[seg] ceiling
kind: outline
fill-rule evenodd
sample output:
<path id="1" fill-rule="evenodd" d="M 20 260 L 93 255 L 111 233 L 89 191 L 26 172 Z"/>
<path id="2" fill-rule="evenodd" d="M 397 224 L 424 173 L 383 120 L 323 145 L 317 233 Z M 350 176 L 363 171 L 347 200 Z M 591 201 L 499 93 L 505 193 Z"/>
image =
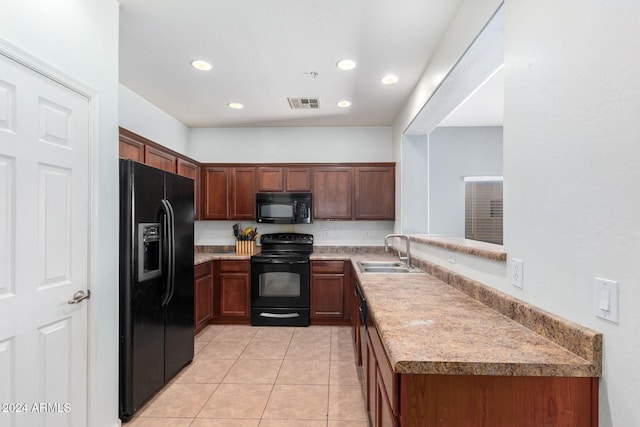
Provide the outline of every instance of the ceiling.
<path id="1" fill-rule="evenodd" d="M 120 0 L 120 83 L 189 127 L 348 126 L 390 126 L 421 76 L 431 56 L 464 0 L 192 0 Z M 320 109 L 291 109 L 287 97 L 319 98 Z M 204 72 L 194 69 L 189 63 L 195 59 L 205 59 L 213 65 L 213 70 Z M 356 60 L 357 68 L 347 71 L 338 70 L 335 63 L 344 58 Z M 398 84 L 385 86 L 379 80 L 389 72 L 399 77 Z M 245 108 L 236 111 L 228 107 L 229 102 L 241 102 Z M 345 99 L 353 103 L 347 108 L 339 108 L 336 103 Z"/>

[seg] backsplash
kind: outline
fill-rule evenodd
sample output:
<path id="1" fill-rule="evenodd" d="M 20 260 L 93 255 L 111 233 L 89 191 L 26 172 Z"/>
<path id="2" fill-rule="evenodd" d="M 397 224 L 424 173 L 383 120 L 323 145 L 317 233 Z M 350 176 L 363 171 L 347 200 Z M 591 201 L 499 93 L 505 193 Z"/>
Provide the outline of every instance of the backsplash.
<path id="1" fill-rule="evenodd" d="M 288 224 L 284 225 L 272 224 L 260 224 L 250 221 L 195 221 L 194 225 L 195 237 L 194 245 L 199 246 L 206 246 L 235 245 L 235 240 L 232 229 L 233 224 L 238 223 L 244 228 L 249 226 L 257 227 L 259 234 L 282 232 L 290 232 L 314 234 L 314 246 L 382 246 L 386 235 L 393 232 L 394 221 L 316 221 L 311 224 Z"/>

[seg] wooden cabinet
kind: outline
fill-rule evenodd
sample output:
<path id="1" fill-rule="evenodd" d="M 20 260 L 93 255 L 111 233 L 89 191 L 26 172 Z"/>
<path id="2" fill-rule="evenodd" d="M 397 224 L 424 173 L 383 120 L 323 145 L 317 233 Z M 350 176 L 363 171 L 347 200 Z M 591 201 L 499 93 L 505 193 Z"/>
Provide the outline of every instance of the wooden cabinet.
<path id="1" fill-rule="evenodd" d="M 350 269 L 346 267 L 351 264 L 346 263 L 342 260 L 313 260 L 311 264 L 310 305 L 310 316 L 312 325 L 313 324 L 349 325 L 351 320 L 352 298 L 351 288 L 348 286 Z"/>
<path id="2" fill-rule="evenodd" d="M 315 167 L 313 171 L 313 219 L 339 219 L 348 220 L 352 219 L 352 167 Z"/>
<path id="3" fill-rule="evenodd" d="M 284 189 L 284 172 L 282 167 L 269 167 L 265 166 L 263 167 L 258 167 L 256 172 L 257 174 L 257 192 L 282 192 Z"/>
<path id="4" fill-rule="evenodd" d="M 372 425 L 376 427 L 386 426 L 393 427 L 398 426 L 399 400 L 398 375 L 394 373 L 377 331 L 372 322 L 368 322 L 367 339 L 367 353 L 366 376 L 367 382 L 366 395 L 367 407 Z"/>
<path id="5" fill-rule="evenodd" d="M 129 136 L 121 133 L 119 139 L 119 158 L 130 159 L 144 164 L 144 143 L 136 140 Z"/>
<path id="6" fill-rule="evenodd" d="M 221 260 L 219 264 L 218 284 L 219 304 L 217 312 L 219 319 L 227 323 L 249 323 L 250 319 L 250 265 L 249 261 L 235 261 Z"/>
<path id="7" fill-rule="evenodd" d="M 517 425 L 536 426 L 546 425 L 579 427 L 584 426 L 596 426 L 598 422 L 598 378 L 578 377 L 530 377 L 475 375 L 404 374 L 394 373 L 371 313 L 369 313 L 365 359 L 366 396 L 365 400 L 372 427 L 470 426 L 479 424 L 479 413 L 483 426 L 508 427 Z"/>
<path id="8" fill-rule="evenodd" d="M 288 167 L 284 169 L 285 175 L 285 192 L 308 192 L 312 191 L 311 178 L 311 169 L 308 167 Z"/>
<path id="9" fill-rule="evenodd" d="M 251 167 L 230 168 L 226 167 L 204 167 L 202 171 L 201 199 L 202 207 L 201 219 L 210 220 L 224 220 L 228 219 L 251 220 L 255 219 L 255 168 Z"/>
<path id="10" fill-rule="evenodd" d="M 194 316 L 195 334 L 201 331 L 209 322 L 212 317 L 213 297 L 213 270 L 214 262 L 210 261 L 205 263 L 194 266 Z"/>
<path id="11" fill-rule="evenodd" d="M 401 379 L 401 407 L 400 424 L 404 427 L 412 427 L 436 425 L 451 425 L 458 426 L 477 425 L 478 414 L 482 414 L 483 425 L 500 427 L 521 426 L 564 426 L 577 427 L 598 425 L 597 407 L 598 403 L 598 378 L 572 377 L 521 377 L 499 376 L 441 375 L 428 375 L 402 374 Z"/>
<path id="12" fill-rule="evenodd" d="M 191 159 L 123 128 L 119 128 L 119 154 L 120 158 L 130 159 L 168 172 L 177 174 L 194 180 L 194 209 L 195 219 L 199 219 L 200 213 L 200 165 Z"/>
<path id="13" fill-rule="evenodd" d="M 201 196 L 202 206 L 201 218 L 207 220 L 223 220 L 228 218 L 229 179 L 229 173 L 228 168 L 222 167 L 205 167 L 202 172 Z"/>
<path id="14" fill-rule="evenodd" d="M 261 166 L 257 168 L 257 192 L 311 192 L 311 169 L 308 167 L 279 167 Z"/>
<path id="15" fill-rule="evenodd" d="M 256 179 L 256 171 L 254 167 L 235 167 L 230 169 L 231 186 L 229 192 L 229 219 L 248 220 L 255 220 L 256 216 L 255 207 Z"/>
<path id="16" fill-rule="evenodd" d="M 145 147 L 145 164 L 172 173 L 176 173 L 176 157 L 166 152 L 147 145 Z"/>
<path id="17" fill-rule="evenodd" d="M 199 219 L 199 215 L 200 181 L 200 176 L 199 167 L 196 163 L 190 162 L 181 158 L 177 158 L 177 174 L 191 179 L 194 181 L 194 207 L 195 219 Z"/>
<path id="18" fill-rule="evenodd" d="M 391 166 L 373 166 L 371 167 L 354 167 L 353 171 L 354 175 L 354 190 L 355 194 L 354 213 L 355 220 L 393 220 L 395 217 L 395 167 Z"/>

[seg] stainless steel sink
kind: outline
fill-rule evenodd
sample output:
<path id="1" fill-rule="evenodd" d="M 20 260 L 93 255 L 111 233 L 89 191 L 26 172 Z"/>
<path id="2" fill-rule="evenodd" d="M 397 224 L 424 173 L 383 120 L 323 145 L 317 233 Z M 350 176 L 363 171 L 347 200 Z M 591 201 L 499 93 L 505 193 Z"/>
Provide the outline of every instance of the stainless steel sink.
<path id="1" fill-rule="evenodd" d="M 396 274 L 403 273 L 421 273 L 422 271 L 416 267 L 410 266 L 398 261 L 358 261 L 357 264 L 361 272 L 366 273 Z"/>
<path id="2" fill-rule="evenodd" d="M 365 268 L 374 267 L 404 267 L 407 265 L 403 262 L 397 261 L 360 261 L 359 260 L 358 265 Z"/>

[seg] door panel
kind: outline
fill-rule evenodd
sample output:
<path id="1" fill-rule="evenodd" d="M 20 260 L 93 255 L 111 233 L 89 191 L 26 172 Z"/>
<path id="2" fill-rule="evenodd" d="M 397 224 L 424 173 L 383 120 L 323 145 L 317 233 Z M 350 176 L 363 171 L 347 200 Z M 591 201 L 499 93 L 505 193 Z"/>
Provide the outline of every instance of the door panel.
<path id="1" fill-rule="evenodd" d="M 15 425 L 86 426 L 87 366 L 87 300 L 76 304 L 68 304 L 76 291 L 88 289 L 89 150 L 89 110 L 87 98 L 5 57 L 0 55 L 0 401 L 47 405 L 42 412 L 29 406 L 26 413 L 14 417 Z"/>

